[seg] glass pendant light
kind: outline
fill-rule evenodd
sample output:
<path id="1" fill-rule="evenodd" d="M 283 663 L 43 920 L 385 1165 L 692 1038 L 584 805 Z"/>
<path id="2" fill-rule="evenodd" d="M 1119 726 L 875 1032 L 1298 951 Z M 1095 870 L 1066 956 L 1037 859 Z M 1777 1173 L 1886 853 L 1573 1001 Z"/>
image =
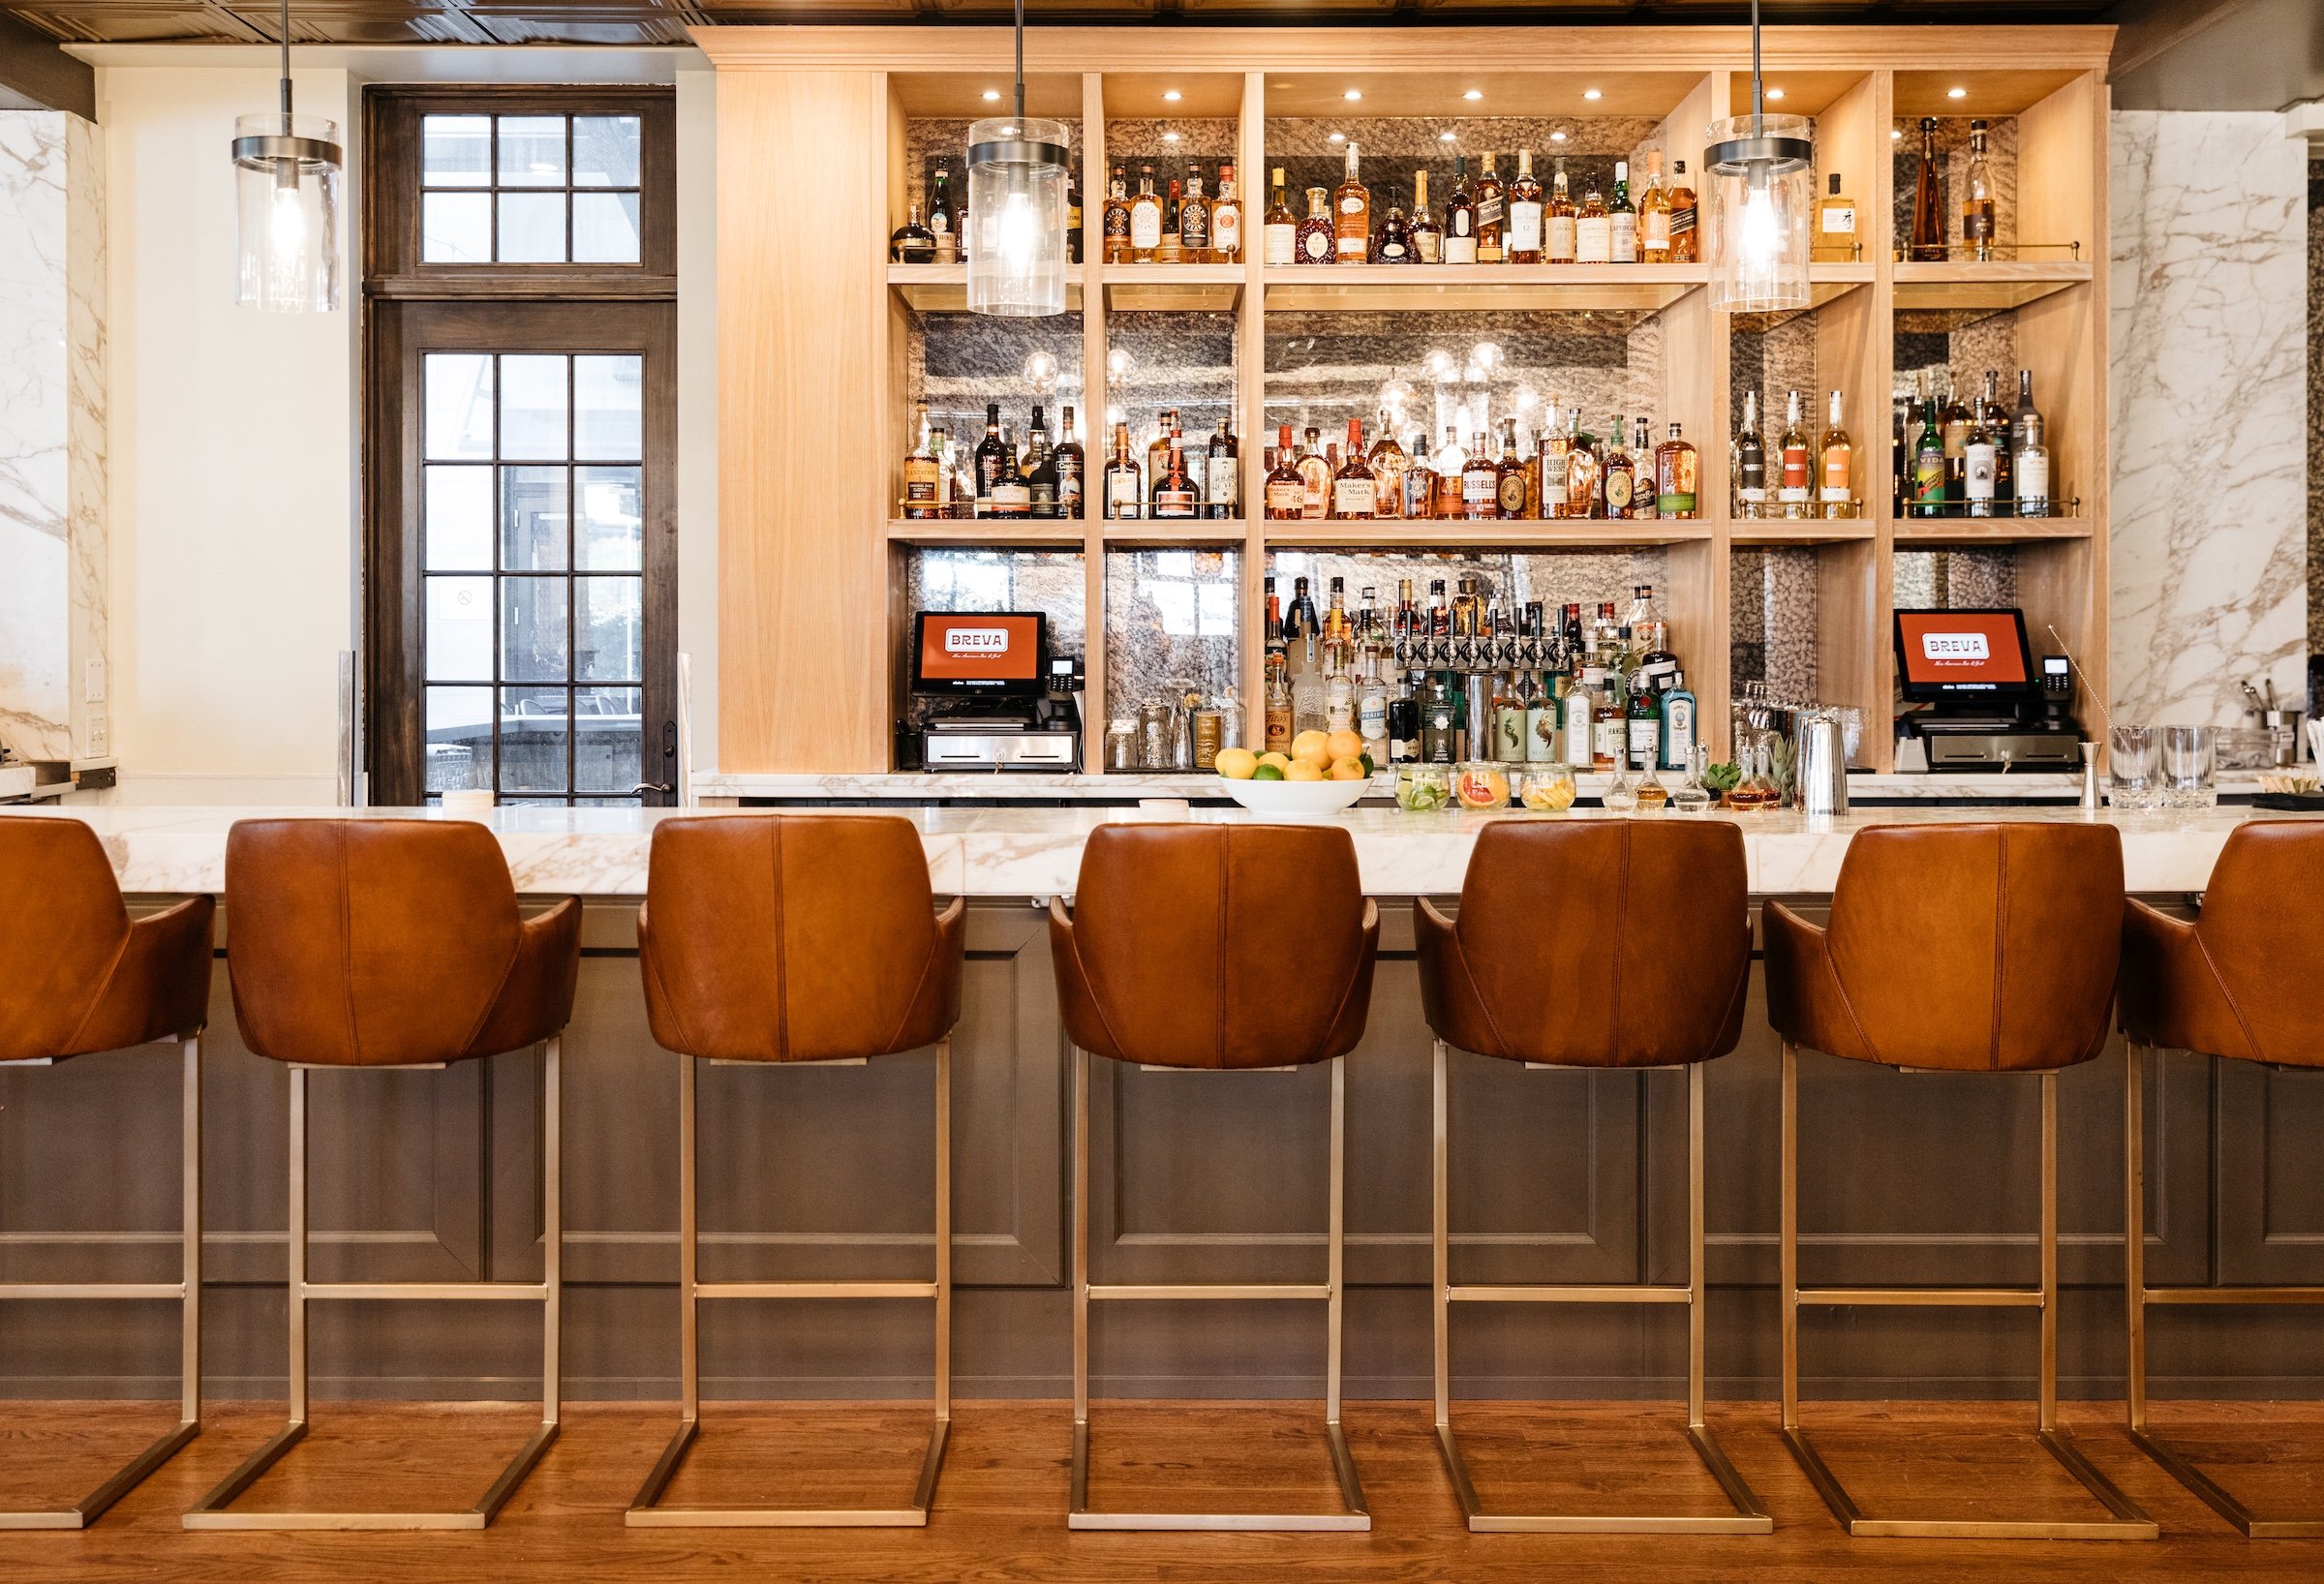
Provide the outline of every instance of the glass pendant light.
<path id="1" fill-rule="evenodd" d="M 966 267 L 966 303 L 971 312 L 1003 317 L 1039 317 L 1062 314 L 1066 306 L 1068 130 L 1062 121 L 1027 118 L 1024 113 L 1024 0 L 1015 0 L 1015 117 L 980 119 L 971 124 L 966 159 L 968 188 Z"/>
<path id="2" fill-rule="evenodd" d="M 1714 122 L 1705 159 L 1711 181 L 1708 255 L 1712 308 L 1731 312 L 1765 312 L 1805 308 L 1809 305 L 1810 219 L 1813 208 L 1813 121 L 1807 117 L 1764 114 L 1758 0 L 1752 0 L 1753 114 Z"/>
<path id="3" fill-rule="evenodd" d="M 343 155 L 333 120 L 293 114 L 290 66 L 290 3 L 282 0 L 280 111 L 237 117 L 232 148 L 237 197 L 237 304 L 277 312 L 329 312 L 339 307 L 338 210 Z"/>

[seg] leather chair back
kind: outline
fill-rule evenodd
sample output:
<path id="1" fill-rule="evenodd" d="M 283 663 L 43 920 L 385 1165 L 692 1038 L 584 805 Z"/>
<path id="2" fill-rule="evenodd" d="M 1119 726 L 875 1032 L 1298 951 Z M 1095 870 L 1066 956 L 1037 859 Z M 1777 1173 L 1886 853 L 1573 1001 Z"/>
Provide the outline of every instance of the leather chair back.
<path id="1" fill-rule="evenodd" d="M 1828 929 L 1817 931 L 1778 905 L 1768 908 L 1767 950 L 1770 1020 L 1787 1038 L 1831 1053 L 1901 1066 L 1967 1071 L 2053 1069 L 2091 1059 L 2104 1046 L 2120 960 L 2124 875 L 2119 833 L 2111 825 L 1997 822 L 1972 825 L 1871 827 L 1853 836 L 1837 883 Z"/>
<path id="2" fill-rule="evenodd" d="M 1360 1041 L 1365 1024 L 1378 935 L 1378 910 L 1361 893 L 1352 838 L 1341 827 L 1127 823 L 1099 825 L 1086 841 L 1073 910 L 1053 901 L 1051 931 L 1061 1010 L 1070 1039 L 1086 1050 L 1119 1060 L 1190 1068 L 1253 1068 L 1308 1063 L 1343 1055 Z"/>
<path id="3" fill-rule="evenodd" d="M 1691 1063 L 1724 1055 L 1738 1043 L 1752 955 L 1747 870 L 1741 833 L 1732 823 L 1626 819 L 1561 822 L 1502 821 L 1481 832 L 1466 871 L 1457 919 L 1448 922 L 1423 900 L 1414 918 L 1424 1016 L 1438 1036 L 1456 1048 L 1514 1060 L 1595 1067 L 1625 1067 Z"/>
<path id="4" fill-rule="evenodd" d="M 532 921 L 521 919 L 507 864 L 495 837 L 481 824 L 461 820 L 292 818 L 238 821 L 229 833 L 225 871 L 231 917 L 227 955 L 237 1018 L 248 1048 L 272 1059 L 319 1065 L 421 1065 L 494 1054 L 545 1039 L 568 1021 L 578 968 L 579 903 L 571 899 Z"/>
<path id="5" fill-rule="evenodd" d="M 100 838 L 81 820 L 55 815 L 0 818 L 0 1061 L 53 1059 L 198 1032 L 206 1020 L 214 904 L 209 897 L 195 898 L 133 926 Z"/>
<path id="6" fill-rule="evenodd" d="M 651 1026 L 663 1047 L 688 1055 L 727 1060 L 806 1061 L 864 1057 L 930 1046 L 948 1034 L 960 1018 L 965 917 L 961 899 L 936 916 L 923 841 L 913 823 L 891 815 L 787 814 L 670 818 L 656 825 L 646 900 L 638 915 L 640 960 Z"/>

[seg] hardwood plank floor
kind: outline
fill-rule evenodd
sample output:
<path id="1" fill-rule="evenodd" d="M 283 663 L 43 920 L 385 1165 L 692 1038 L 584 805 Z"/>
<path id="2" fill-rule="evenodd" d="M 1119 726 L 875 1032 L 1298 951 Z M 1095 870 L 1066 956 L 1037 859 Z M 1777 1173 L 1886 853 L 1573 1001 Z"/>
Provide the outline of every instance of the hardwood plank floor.
<path id="1" fill-rule="evenodd" d="M 86 1533 L 0 1534 L 0 1578 L 15 1584 L 121 1580 L 621 1579 L 957 1580 L 1518 1580 L 1592 1578 L 2087 1580 L 2177 1579 L 2211 1571 L 2251 1580 L 2324 1578 L 2324 1541 L 2247 1542 L 2126 1443 L 2116 1405 L 2069 1405 L 2065 1421 L 2085 1450 L 2164 1527 L 2156 1544 L 1852 1540 L 1840 1533 L 1781 1444 L 1773 1405 L 1738 1404 L 1713 1412 L 1713 1427 L 1777 1519 L 1771 1538 L 1470 1536 L 1461 1526 L 1437 1455 L 1425 1403 L 1350 1403 L 1346 1422 L 1376 1524 L 1370 1535 L 1072 1535 L 1063 1526 L 1071 1422 L 1061 1402 L 961 1403 L 933 1523 L 924 1531 L 627 1531 L 620 1515 L 676 1421 L 667 1404 L 568 1406 L 562 1439 L 491 1529 L 481 1534 L 186 1534 L 178 1514 L 279 1425 L 280 1406 L 239 1404 L 212 1410 L 202 1437 Z M 1101 1403 L 1093 1415 L 1093 1499 L 1101 1505 L 1330 1510 L 1336 1499 L 1314 1404 Z M 2098 1511 L 2030 1438 L 2031 1404 L 1813 1404 L 1818 1445 L 1869 1508 L 1899 1515 Z M 1483 1498 L 1491 1508 L 1717 1511 L 1722 1499 L 1684 1445 L 1675 1405 L 1473 1404 L 1454 1415 Z M 906 1405 L 710 1405 L 703 1438 L 669 1496 L 675 1506 L 902 1502 L 911 1484 L 926 1419 Z M 532 1411 L 505 1405 L 322 1404 L 311 1438 L 240 1506 L 466 1507 L 530 1431 Z M 2324 1404 L 2168 1404 L 2156 1421 L 2253 1505 L 2324 1511 Z M 0 1403 L 0 1507 L 70 1501 L 167 1422 L 152 1405 Z"/>

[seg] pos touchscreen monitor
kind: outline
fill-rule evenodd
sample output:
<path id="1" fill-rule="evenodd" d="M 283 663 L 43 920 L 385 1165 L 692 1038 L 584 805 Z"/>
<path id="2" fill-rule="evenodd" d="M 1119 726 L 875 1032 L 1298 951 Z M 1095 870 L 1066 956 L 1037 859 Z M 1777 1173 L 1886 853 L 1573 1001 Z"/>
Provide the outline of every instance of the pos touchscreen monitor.
<path id="1" fill-rule="evenodd" d="M 916 616 L 911 687 L 915 693 L 956 693 L 1001 697 L 1038 697 L 1045 689 L 1046 613 L 1038 612 L 920 612 Z"/>
<path id="2" fill-rule="evenodd" d="M 2033 670 L 2022 612 L 2013 608 L 1937 610 L 1898 609 L 1893 614 L 1898 673 L 1904 697 L 1911 702 L 1939 703 L 1971 700 L 2016 703 L 2036 697 L 2039 684 Z"/>

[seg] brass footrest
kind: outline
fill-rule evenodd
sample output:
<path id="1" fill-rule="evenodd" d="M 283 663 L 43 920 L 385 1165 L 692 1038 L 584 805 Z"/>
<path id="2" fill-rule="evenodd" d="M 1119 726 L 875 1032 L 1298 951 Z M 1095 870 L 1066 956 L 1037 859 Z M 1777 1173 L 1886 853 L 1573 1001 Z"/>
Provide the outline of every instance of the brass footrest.
<path id="1" fill-rule="evenodd" d="M 949 1434 L 950 1418 L 938 1416 L 932 1425 L 912 1501 L 907 1507 L 891 1508 L 667 1508 L 657 1506 L 699 1434 L 699 1417 L 685 1418 L 624 1516 L 627 1528 L 926 1527 Z"/>
<path id="2" fill-rule="evenodd" d="M 1773 1532 L 1773 1521 L 1707 1428 L 1689 1425 L 1687 1437 L 1706 1470 L 1718 1480 L 1733 1511 L 1728 1514 L 1521 1514 L 1485 1512 L 1463 1459 L 1456 1434 L 1448 1420 L 1436 1424 L 1437 1444 L 1471 1533 L 1765 1535 Z"/>
<path id="3" fill-rule="evenodd" d="M 2269 1518 L 2259 1517 L 2185 1455 L 2147 1430 L 2133 1429 L 2128 1432 L 2129 1440 L 2248 1538 L 2324 1538 L 2324 1516 Z"/>
<path id="4" fill-rule="evenodd" d="M 2090 1540 L 2155 1540 L 2160 1529 L 2059 1432 L 2035 1431 L 2038 1441 L 2112 1515 L 2104 1519 L 1993 1520 L 1969 1518 L 1905 1519 L 1866 1515 L 1801 1429 L 1787 1426 L 1782 1433 L 1793 1455 L 1838 1521 L 1850 1537 L 1871 1538 Z"/>
<path id="5" fill-rule="evenodd" d="M 18 1530 L 74 1531 L 85 1529 L 131 1489 L 199 1434 L 199 1419 L 185 1419 L 154 1441 L 144 1450 L 71 1508 L 59 1509 L 0 1510 L 0 1531 Z"/>
<path id="6" fill-rule="evenodd" d="M 1326 1433 L 1345 1510 L 1341 1512 L 1295 1513 L 1142 1512 L 1092 1510 L 1088 1504 L 1089 1423 L 1086 1418 L 1075 1423 L 1068 1522 L 1068 1529 L 1086 1531 L 1233 1532 L 1369 1532 L 1372 1525 L 1342 1425 L 1336 1420 L 1326 1420 Z"/>
<path id="7" fill-rule="evenodd" d="M 459 1511 L 321 1511 L 305 1510 L 229 1511 L 230 1505 L 306 1437 L 309 1423 L 293 1419 L 186 1512 L 181 1521 L 187 1530 L 260 1532 L 301 1531 L 452 1531 L 484 1530 L 558 1437 L 559 1424 L 543 1421 L 473 1508 Z"/>

